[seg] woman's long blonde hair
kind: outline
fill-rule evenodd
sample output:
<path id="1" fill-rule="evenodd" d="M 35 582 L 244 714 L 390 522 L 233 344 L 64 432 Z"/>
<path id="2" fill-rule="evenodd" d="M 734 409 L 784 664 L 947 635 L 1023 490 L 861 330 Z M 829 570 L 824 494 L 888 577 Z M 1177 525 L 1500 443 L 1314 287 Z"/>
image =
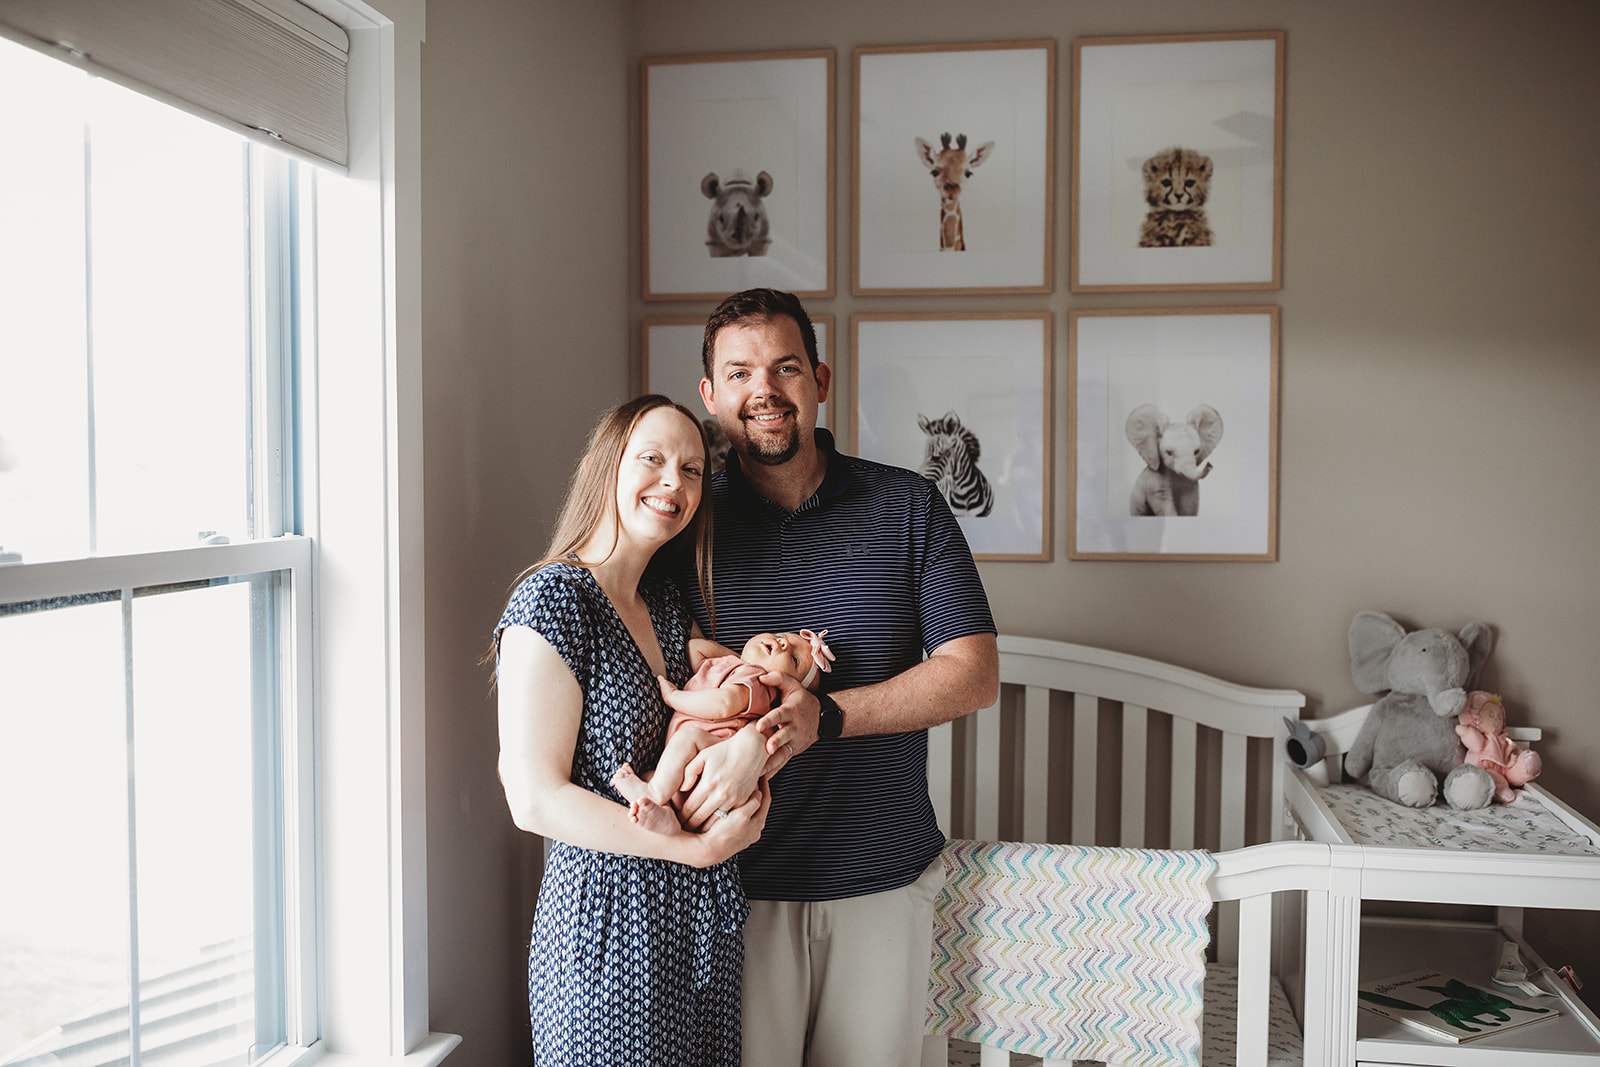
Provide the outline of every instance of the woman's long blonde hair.
<path id="1" fill-rule="evenodd" d="M 673 407 L 694 425 L 702 446 L 702 470 L 705 474 L 701 501 L 688 525 L 656 553 L 649 566 L 693 563 L 700 592 L 709 618 L 714 620 L 712 581 L 712 527 L 709 477 L 710 453 L 701 422 L 689 409 L 660 394 L 646 394 L 612 408 L 602 416 L 589 437 L 583 456 L 574 472 L 551 539 L 543 557 L 520 573 L 511 584 L 512 593 L 527 576 L 550 564 L 559 562 L 590 569 L 606 560 L 580 560 L 575 553 L 609 522 L 614 535 L 619 532 L 616 500 L 618 477 L 625 446 L 644 415 L 660 407 Z M 493 664 L 498 644 L 498 635 L 482 661 Z"/>

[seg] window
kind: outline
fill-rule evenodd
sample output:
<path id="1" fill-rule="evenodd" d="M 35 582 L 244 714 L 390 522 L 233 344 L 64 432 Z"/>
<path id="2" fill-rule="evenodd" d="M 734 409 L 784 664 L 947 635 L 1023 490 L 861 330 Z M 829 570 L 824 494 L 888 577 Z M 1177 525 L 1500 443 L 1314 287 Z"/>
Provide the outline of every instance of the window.
<path id="1" fill-rule="evenodd" d="M 136 1064 L 180 1048 L 208 1063 L 246 1063 L 316 1037 L 315 1020 L 299 1009 L 315 964 L 299 931 L 309 911 L 310 763 L 297 758 L 310 723 L 311 547 L 295 533 L 299 454 L 294 432 L 301 273 L 316 188 L 308 169 L 206 122 L 0 38 L 0 129 L 9 161 L 0 174 L 0 652 L 0 970 L 0 1063 L 75 1061 L 82 1050 Z"/>
<path id="2" fill-rule="evenodd" d="M 274 382 L 250 375 L 249 489 L 240 480 L 224 487 L 247 514 L 250 536 L 236 535 L 222 507 L 121 532 L 88 505 L 53 538 L 8 533 L 13 499 L 0 496 L 0 543 L 24 558 L 20 566 L 0 565 L 0 604 L 59 605 L 64 596 L 99 598 L 101 610 L 132 619 L 121 632 L 146 633 L 146 615 L 161 599 L 217 586 L 248 586 L 251 598 L 251 670 L 260 644 L 275 640 L 293 672 L 278 674 L 283 772 L 281 876 L 252 870 L 252 878 L 281 877 L 286 1046 L 265 1054 L 266 1040 L 252 1039 L 270 1067 L 299 1060 L 309 1051 L 321 1067 L 434 1067 L 460 1039 L 428 1031 L 424 767 L 420 218 L 421 0 L 142 0 L 140 4 L 0 4 L 0 34 L 100 70 L 93 57 L 51 46 L 71 39 L 42 24 L 95 22 L 79 29 L 112 45 L 174 44 L 204 53 L 153 60 L 172 86 L 214 66 L 255 35 L 240 20 L 283 30 L 282 15 L 319 27 L 308 46 L 348 37 L 348 65 L 333 97 L 347 130 L 333 164 L 301 163 L 293 181 L 258 186 L 252 155 L 251 213 L 268 209 L 256 189 L 298 196 L 293 221 L 299 244 L 292 259 L 269 264 L 261 241 L 251 244 L 252 283 L 292 269 L 299 305 L 251 304 L 249 345 L 270 342 L 273 331 L 298 326 L 297 380 Z M 136 635 L 109 671 L 119 689 L 111 712 L 136 719 L 160 690 L 143 641 Z M 94 685 L 86 645 L 37 667 L 56 689 Z M 205 402 L 170 375 L 148 421 L 176 424 Z M 14 304 L 0 283 L 0 410 L 10 412 L 12 341 L 3 331 Z M 35 800 L 22 811 L 0 810 L 0 834 L 63 816 Z M 13 271 L 11 190 L 0 193 L 0 271 Z M 74 237 L 59 238 L 21 268 L 26 277 L 71 252 Z M 256 141 L 265 138 L 248 114 L 181 97 L 205 114 L 229 114 Z M 236 62 L 208 85 L 234 92 L 234 68 L 281 72 L 276 61 Z M 53 636 L 85 642 L 75 616 L 60 606 L 28 616 L 73 619 Z M 0 450 L 1 481 L 27 469 L 21 445 Z M 0 1019 L 12 1019 L 16 982 L 0 963 Z M 9 676 L 0 673 L 0 724 L 13 714 Z M 87 493 L 87 458 L 59 477 Z M 74 556 L 66 540 L 96 536 L 96 556 Z M 121 663 L 132 660 L 141 687 L 130 702 Z M 299 455 L 263 463 L 259 454 L 305 443 Z M 272 477 L 293 475 L 295 492 L 272 492 Z M 256 628 L 270 595 L 278 626 Z M 0 125 L 14 120 L 13 97 L 0 97 Z M 25 965 L 24 1001 L 33 995 L 36 961 Z M 0 646 L 22 613 L 0 616 Z M 128 832 L 126 811 L 95 814 Z M 215 47 L 200 32 L 242 34 Z M 256 958 L 256 997 L 270 987 Z M 23 158 L 6 143 L 6 174 Z M 53 327 L 86 330 L 86 315 Z M 273 528 L 298 530 L 305 536 L 266 537 Z M 191 437 L 194 450 L 230 447 Z M 277 1006 L 254 1006 L 257 1018 L 273 1018 Z M 62 961 L 72 981 L 82 972 L 70 957 Z M 297 417 L 292 431 L 266 413 Z M 201 545 L 207 529 L 230 543 Z M 10 855 L 0 882 L 17 880 Z M 210 798 L 191 789 L 190 809 Z M 4 52 L 0 71 L 10 71 L 14 52 Z M 9 738 L 0 738 L 0 759 L 9 758 Z"/>

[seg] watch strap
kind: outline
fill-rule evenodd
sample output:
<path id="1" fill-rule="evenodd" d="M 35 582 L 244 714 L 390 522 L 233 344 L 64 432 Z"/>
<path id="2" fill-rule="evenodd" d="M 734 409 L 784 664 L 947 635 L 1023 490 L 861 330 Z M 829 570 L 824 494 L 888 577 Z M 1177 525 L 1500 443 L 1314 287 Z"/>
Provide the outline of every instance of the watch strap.
<path id="1" fill-rule="evenodd" d="M 843 711 L 830 694 L 818 693 L 818 699 L 820 704 L 818 733 L 819 739 L 836 739 L 842 735 L 843 725 Z"/>

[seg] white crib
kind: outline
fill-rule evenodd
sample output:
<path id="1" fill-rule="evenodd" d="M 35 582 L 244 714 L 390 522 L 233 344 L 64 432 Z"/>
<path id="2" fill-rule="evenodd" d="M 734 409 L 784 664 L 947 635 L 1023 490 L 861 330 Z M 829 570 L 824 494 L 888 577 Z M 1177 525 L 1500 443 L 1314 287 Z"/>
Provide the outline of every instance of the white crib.
<path id="1" fill-rule="evenodd" d="M 1600 1022 L 1570 995 L 1564 1018 L 1520 1031 L 1526 1042 L 1508 1046 L 1512 1033 L 1462 1047 L 1412 1037 L 1357 1007 L 1357 982 L 1397 969 L 1394 931 L 1364 912 L 1364 902 L 1403 900 L 1500 905 L 1501 910 L 1464 952 L 1498 951 L 1502 940 L 1520 940 L 1520 907 L 1600 908 L 1600 829 L 1541 790 L 1529 791 L 1578 837 L 1595 845 L 1595 855 L 1535 855 L 1390 846 L 1354 840 L 1321 792 L 1327 769 L 1302 772 L 1283 757 L 1289 719 L 1298 719 L 1305 700 L 1300 692 L 1244 687 L 1154 660 L 1060 642 L 1001 636 L 1002 696 L 998 706 L 931 732 L 930 781 L 941 823 L 952 838 L 1213 850 L 1218 865 L 1209 887 L 1215 901 L 1215 964 L 1238 970 L 1236 1003 L 1212 1004 L 1226 983 L 1206 981 L 1205 1064 L 1257 1067 L 1302 1062 L 1308 1065 L 1431 1064 L 1472 1067 L 1516 1062 L 1547 1067 L 1600 1066 Z M 973 1050 L 929 1037 L 923 1065 L 1039 1063 L 995 1048 Z M 1325 734 L 1333 767 L 1366 711 L 1308 724 Z M 1407 936 L 1423 931 L 1423 941 L 1467 940 L 1460 924 L 1434 927 L 1409 920 Z M 1362 955 L 1362 927 L 1371 930 L 1367 958 Z"/>

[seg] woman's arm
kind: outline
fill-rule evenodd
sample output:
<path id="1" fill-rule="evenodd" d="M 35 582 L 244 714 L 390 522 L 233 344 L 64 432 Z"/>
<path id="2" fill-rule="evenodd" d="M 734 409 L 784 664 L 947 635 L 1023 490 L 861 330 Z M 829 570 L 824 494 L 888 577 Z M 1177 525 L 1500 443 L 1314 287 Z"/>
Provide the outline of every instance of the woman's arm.
<path id="1" fill-rule="evenodd" d="M 528 627 L 508 626 L 501 635 L 498 673 L 500 742 L 500 773 L 510 811 L 519 829 L 593 850 L 662 859 L 698 867 L 710 866 L 734 855 L 758 839 L 764 825 L 770 793 L 764 786 L 746 802 L 729 809 L 730 818 L 712 820 L 701 834 L 662 835 L 645 830 L 630 821 L 629 809 L 573 783 L 570 778 L 582 717 L 582 692 L 569 668 L 546 639 Z"/>

